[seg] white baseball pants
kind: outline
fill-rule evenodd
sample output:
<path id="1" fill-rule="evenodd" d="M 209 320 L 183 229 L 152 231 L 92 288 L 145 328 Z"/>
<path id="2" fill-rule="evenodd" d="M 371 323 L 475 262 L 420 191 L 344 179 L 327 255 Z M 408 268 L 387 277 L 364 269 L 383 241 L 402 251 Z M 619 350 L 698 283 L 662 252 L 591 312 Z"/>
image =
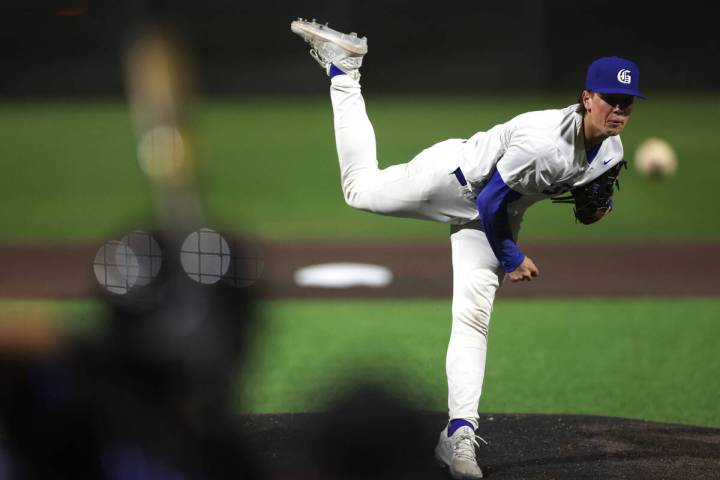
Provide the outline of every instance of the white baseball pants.
<path id="1" fill-rule="evenodd" d="M 461 186 L 453 172 L 458 168 L 463 142 L 458 139 L 441 142 L 423 151 L 408 163 L 394 165 L 380 171 L 378 165 L 375 135 L 367 115 L 359 83 L 344 74 L 332 78 L 331 91 L 336 141 L 340 165 L 342 189 L 346 203 L 354 208 L 384 215 L 430 220 L 451 224 L 451 236 L 453 276 L 452 326 L 446 361 L 446 371 L 448 383 L 448 405 L 450 418 L 466 418 L 477 426 L 478 406 L 482 389 L 486 358 L 488 329 L 495 293 L 504 275 L 477 219 L 478 213 L 469 188 Z"/>

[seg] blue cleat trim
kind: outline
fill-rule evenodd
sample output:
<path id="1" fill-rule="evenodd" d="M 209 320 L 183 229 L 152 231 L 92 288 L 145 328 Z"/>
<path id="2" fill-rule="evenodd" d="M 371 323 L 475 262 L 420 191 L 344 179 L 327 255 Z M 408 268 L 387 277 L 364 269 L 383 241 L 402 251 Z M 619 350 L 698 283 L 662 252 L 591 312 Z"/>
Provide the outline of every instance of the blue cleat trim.
<path id="1" fill-rule="evenodd" d="M 332 78 L 338 75 L 346 75 L 346 73 L 337 67 L 333 64 L 330 65 L 329 73 L 329 77 Z"/>

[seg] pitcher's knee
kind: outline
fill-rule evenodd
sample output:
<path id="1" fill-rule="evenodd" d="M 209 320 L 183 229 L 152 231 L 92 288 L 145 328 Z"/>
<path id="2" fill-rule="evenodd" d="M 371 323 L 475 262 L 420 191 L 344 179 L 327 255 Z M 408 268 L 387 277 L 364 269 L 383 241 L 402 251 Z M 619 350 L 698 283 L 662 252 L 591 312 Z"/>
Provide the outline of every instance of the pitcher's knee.
<path id="1" fill-rule="evenodd" d="M 467 333 L 479 334 L 487 338 L 489 328 L 490 318 L 492 310 L 492 303 L 481 301 L 476 303 L 472 302 L 463 302 L 458 305 L 454 305 L 452 310 L 453 324 L 453 329 Z"/>
<path id="2" fill-rule="evenodd" d="M 467 332 L 473 332 L 487 337 L 495 293 L 499 285 L 499 279 L 496 273 L 489 269 L 477 268 L 455 276 L 457 282 L 454 288 L 453 301 L 453 328 L 457 327 Z"/>
<path id="3" fill-rule="evenodd" d="M 343 190 L 343 196 L 346 204 L 350 207 L 359 210 L 366 211 L 370 211 L 370 203 L 368 200 L 367 195 L 360 194 L 356 189 L 347 188 Z"/>
<path id="4" fill-rule="evenodd" d="M 360 210 L 369 211 L 369 188 L 372 184 L 371 180 L 371 176 L 368 171 L 362 170 L 356 170 L 344 174 L 341 180 L 341 186 L 345 203 L 352 208 Z"/>

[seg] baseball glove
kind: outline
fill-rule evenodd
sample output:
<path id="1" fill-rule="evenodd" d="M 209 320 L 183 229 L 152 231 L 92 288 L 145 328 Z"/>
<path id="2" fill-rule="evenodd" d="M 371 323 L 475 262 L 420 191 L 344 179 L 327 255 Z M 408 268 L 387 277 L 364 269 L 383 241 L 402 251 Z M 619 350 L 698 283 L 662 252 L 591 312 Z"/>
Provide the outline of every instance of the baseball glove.
<path id="1" fill-rule="evenodd" d="M 612 196 L 616 186 L 619 191 L 619 174 L 622 167 L 627 168 L 627 162 L 623 160 L 622 161 L 604 173 L 596 179 L 589 183 L 572 189 L 568 195 L 555 197 L 551 198 L 553 203 L 561 203 L 574 204 L 574 213 L 576 220 L 585 225 L 594 223 L 601 219 L 612 210 L 613 205 Z"/>

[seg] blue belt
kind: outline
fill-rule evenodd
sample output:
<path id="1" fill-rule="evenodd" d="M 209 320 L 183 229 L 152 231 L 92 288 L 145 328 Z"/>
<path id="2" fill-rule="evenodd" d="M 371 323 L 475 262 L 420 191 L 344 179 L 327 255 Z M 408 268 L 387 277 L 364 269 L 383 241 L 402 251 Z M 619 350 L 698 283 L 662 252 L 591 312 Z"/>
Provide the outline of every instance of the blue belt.
<path id="1" fill-rule="evenodd" d="M 467 185 L 467 181 L 463 173 L 460 168 L 459 166 L 454 172 L 452 172 L 456 177 L 458 181 L 462 186 L 466 186 Z"/>

